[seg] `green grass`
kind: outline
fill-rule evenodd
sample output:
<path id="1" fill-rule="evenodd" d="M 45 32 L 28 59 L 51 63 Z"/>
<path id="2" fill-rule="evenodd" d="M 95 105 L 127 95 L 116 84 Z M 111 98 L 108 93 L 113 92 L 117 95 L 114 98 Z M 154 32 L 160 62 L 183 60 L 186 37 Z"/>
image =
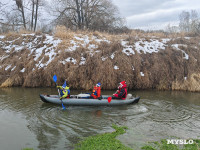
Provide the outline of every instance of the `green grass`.
<path id="1" fill-rule="evenodd" d="M 120 142 L 120 141 L 116 139 L 117 136 L 125 133 L 125 129 L 127 129 L 127 127 L 119 127 L 115 125 L 112 126 L 115 130 L 117 130 L 111 133 L 106 133 L 94 136 L 91 136 L 86 138 L 82 141 L 81 141 L 76 145 L 75 150 L 118 150 L 132 150 L 131 148 L 127 147 Z"/>
<path id="2" fill-rule="evenodd" d="M 112 126 L 116 131 L 109 133 L 100 134 L 95 136 L 92 136 L 85 138 L 77 144 L 75 146 L 75 150 L 132 150 L 132 149 L 124 145 L 118 140 L 116 138 L 117 136 L 125 133 L 126 131 L 124 130 L 128 128 L 123 126 L 121 127 L 119 127 L 115 125 Z M 167 144 L 167 140 L 164 139 L 159 142 L 150 142 L 146 145 L 140 148 L 143 150 L 200 150 L 200 139 L 193 139 L 194 143 L 192 144 L 184 145 L 180 145 L 183 146 L 172 144 Z M 34 150 L 31 148 L 25 148 L 21 150 Z"/>

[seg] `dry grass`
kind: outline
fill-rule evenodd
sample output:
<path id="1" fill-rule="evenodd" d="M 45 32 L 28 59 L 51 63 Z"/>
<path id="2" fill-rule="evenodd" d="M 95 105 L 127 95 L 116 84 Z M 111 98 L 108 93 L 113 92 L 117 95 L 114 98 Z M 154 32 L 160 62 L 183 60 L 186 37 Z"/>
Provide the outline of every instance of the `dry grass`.
<path id="1" fill-rule="evenodd" d="M 30 34 L 35 33 L 29 30 L 26 30 L 22 28 L 21 28 L 18 33 L 21 34 Z"/>
<path id="2" fill-rule="evenodd" d="M 184 82 L 177 81 L 177 80 L 172 83 L 172 89 L 175 90 L 179 90 L 194 91 L 200 91 L 200 74 L 197 74 L 195 73 L 191 75 L 188 79 L 183 81 Z"/>
<path id="3" fill-rule="evenodd" d="M 0 87 L 9 87 L 13 86 L 13 79 L 12 81 L 9 77 L 7 80 L 2 83 Z"/>
<path id="4" fill-rule="evenodd" d="M 68 39 L 73 39 L 74 35 L 74 32 L 69 29 L 68 29 L 64 26 L 57 26 L 55 29 L 55 31 L 54 36 L 59 38 L 61 39 L 70 40 Z"/>
<path id="5" fill-rule="evenodd" d="M 1 78 L 0 83 L 2 87 L 15 86 L 35 87 L 48 86 L 56 86 L 51 77 L 55 74 L 58 76 L 58 84 L 62 84 L 65 78 L 67 79 L 69 86 L 74 89 L 85 89 L 87 90 L 92 89 L 97 82 L 102 82 L 102 89 L 115 89 L 120 81 L 126 80 L 129 89 L 150 89 L 155 88 L 161 90 L 177 90 L 200 91 L 200 60 L 199 37 L 193 37 L 190 39 L 185 39 L 185 33 L 167 35 L 164 33 L 145 33 L 141 31 L 133 30 L 130 34 L 114 35 L 100 32 L 82 31 L 77 31 L 75 32 L 67 29 L 61 26 L 57 26 L 55 33 L 55 37 L 62 39 L 62 42 L 58 45 L 56 57 L 46 68 L 39 69 L 35 68 L 35 64 L 40 60 L 43 59 L 43 63 L 48 61 L 49 57 L 42 54 L 36 63 L 34 60 L 34 55 L 30 55 L 29 50 L 25 48 L 19 52 L 15 52 L 13 48 L 10 53 L 10 57 L 0 62 L 5 65 L 1 70 L 1 75 L 9 75 L 9 77 Z M 159 53 L 136 54 L 128 56 L 122 52 L 123 47 L 121 44 L 121 39 L 126 39 L 130 45 L 134 45 L 134 43 L 140 39 L 144 38 L 144 40 L 149 41 L 152 37 L 157 39 L 168 38 L 174 38 L 167 45 L 166 49 L 159 51 Z M 31 36 L 22 37 L 19 33 L 11 33 L 11 32 L 6 35 L 6 40 L 12 40 L 17 39 L 13 44 L 20 45 L 25 39 L 25 42 L 29 42 L 33 41 L 35 37 Z M 184 55 L 181 51 L 172 48 L 171 44 L 184 44 L 188 47 L 180 46 L 179 48 L 185 51 L 189 56 L 189 60 L 183 59 Z M 87 35 L 91 41 L 87 46 L 81 46 L 83 42 L 74 38 L 74 36 L 82 38 Z M 92 56 L 89 54 L 90 50 L 88 48 L 89 44 L 97 45 L 100 52 L 96 53 Z M 80 47 L 72 52 L 65 52 L 70 47 L 74 45 L 70 43 L 70 39 L 76 41 Z M 44 46 L 45 35 L 43 35 L 34 46 L 39 48 Z M 67 61 L 65 65 L 59 62 L 68 58 L 69 57 L 75 58 L 78 63 L 74 64 Z M 110 43 L 104 42 L 99 43 L 92 39 L 94 36 L 100 39 L 106 39 L 110 41 Z M 17 67 L 12 72 L 10 67 L 6 72 L 5 67 L 10 64 Z M 85 65 L 79 65 L 82 56 L 86 59 Z M 0 46 L 0 55 L 1 57 L 4 53 Z M 23 73 L 19 71 L 24 67 L 26 71 Z M 115 70 L 113 66 L 118 66 L 120 70 Z M 110 57 L 113 53 L 115 54 L 114 59 Z M 102 62 L 102 57 L 107 58 Z M 140 76 L 142 71 L 145 76 Z M 187 76 L 187 80 L 183 79 Z M 42 33 L 36 33 L 40 35 Z"/>

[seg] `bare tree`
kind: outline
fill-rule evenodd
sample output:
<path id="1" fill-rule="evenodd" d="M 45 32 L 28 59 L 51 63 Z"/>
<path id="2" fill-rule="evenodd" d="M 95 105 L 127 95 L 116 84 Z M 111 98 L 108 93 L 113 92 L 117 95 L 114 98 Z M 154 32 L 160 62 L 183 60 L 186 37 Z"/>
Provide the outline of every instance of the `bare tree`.
<path id="1" fill-rule="evenodd" d="M 115 5 L 109 0 L 57 0 L 57 7 L 53 9 L 58 13 L 58 16 L 56 20 L 57 24 L 61 24 L 64 25 L 69 28 L 81 29 L 102 30 L 109 30 L 122 24 L 123 24 L 123 19 L 118 16 L 119 12 Z"/>
<path id="2" fill-rule="evenodd" d="M 34 31 L 36 31 L 36 29 L 38 25 L 39 22 L 37 21 L 39 20 L 40 12 L 40 11 L 45 8 L 40 6 L 44 6 L 45 2 L 45 0 L 13 0 L 13 1 L 9 3 L 2 9 L 3 6 L 3 2 L 0 2 L 0 19 L 0 24 L 3 23 L 5 27 L 7 23 L 8 28 L 9 30 L 11 26 L 15 26 L 17 27 L 12 27 L 12 29 L 16 29 L 18 30 L 22 25 L 24 29 L 28 29 Z M 40 22 L 41 24 L 45 25 L 45 22 Z M 3 21 L 1 21 L 2 20 L 3 18 Z M 14 16 L 16 17 L 13 17 Z M 14 22 L 15 21 L 17 22 Z"/>
<path id="3" fill-rule="evenodd" d="M 22 0 L 15 0 L 16 2 L 16 6 L 17 4 L 18 9 L 21 13 L 23 21 L 24 28 L 26 29 L 26 22 L 24 9 L 23 2 Z"/>
<path id="4" fill-rule="evenodd" d="M 190 17 L 190 13 L 186 11 L 183 11 L 179 16 L 180 23 L 179 24 L 180 30 L 185 32 L 189 32 L 190 24 L 189 23 Z"/>
<path id="5" fill-rule="evenodd" d="M 179 26 L 181 31 L 186 32 L 190 32 L 195 34 L 198 33 L 199 35 L 200 31 L 200 19 L 198 14 L 196 10 L 191 10 L 191 12 L 183 11 L 179 16 L 180 21 Z"/>
<path id="6" fill-rule="evenodd" d="M 199 21 L 198 14 L 196 10 L 191 10 L 191 16 L 190 14 L 191 17 L 191 21 L 190 30 L 193 34 L 194 33 L 198 30 L 198 23 Z"/>

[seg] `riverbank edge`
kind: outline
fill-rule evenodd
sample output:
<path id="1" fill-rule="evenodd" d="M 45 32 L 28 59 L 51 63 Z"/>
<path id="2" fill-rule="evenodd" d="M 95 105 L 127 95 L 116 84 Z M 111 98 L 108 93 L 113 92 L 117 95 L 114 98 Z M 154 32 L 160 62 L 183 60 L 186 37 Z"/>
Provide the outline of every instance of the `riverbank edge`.
<path id="1" fill-rule="evenodd" d="M 128 93 L 130 91 L 171 91 L 171 92 L 175 91 L 186 92 L 199 93 L 200 91 L 194 91 L 179 89 L 160 89 L 150 88 L 148 89 L 128 89 Z M 52 88 L 52 89 L 56 87 L 54 86 L 48 86 L 32 87 L 16 86 L 4 87 L 0 86 L 0 89 L 13 88 L 31 88 L 29 89 L 33 88 L 31 89 L 38 88 Z M 85 89 L 81 88 L 81 89 L 74 88 L 70 88 L 70 90 L 74 91 L 72 90 L 84 91 L 89 92 L 91 91 L 93 87 L 89 88 L 91 89 Z M 118 88 L 115 88 L 111 89 L 102 89 L 102 91 L 116 91 L 117 89 Z"/>
<path id="2" fill-rule="evenodd" d="M 116 131 L 109 133 L 105 133 L 87 137 L 82 140 L 75 145 L 75 150 L 90 150 L 97 149 L 95 150 L 108 149 L 113 149 L 128 150 L 132 150 L 132 149 L 124 145 L 118 140 L 116 138 L 117 136 L 125 133 L 126 131 L 124 130 L 128 129 L 127 127 L 123 126 L 119 127 L 119 126 L 113 124 L 112 127 Z"/>
<path id="3" fill-rule="evenodd" d="M 118 126 L 114 124 L 113 123 L 112 128 L 116 130 L 115 131 L 110 133 L 96 134 L 98 135 L 91 136 L 84 138 L 76 144 L 74 145 L 74 149 L 77 150 L 100 150 L 105 149 L 110 150 L 114 149 L 127 150 L 133 150 L 133 149 L 123 144 L 122 143 L 120 140 L 116 139 L 116 137 L 125 133 L 128 128 L 129 127 L 123 126 Z M 200 139 L 193 139 L 193 144 L 180 145 L 172 144 L 168 144 L 166 139 L 161 139 L 163 140 L 153 142 L 149 142 L 142 147 L 141 146 L 141 150 L 199 150 L 200 148 Z M 21 150 L 34 150 L 31 148 L 24 148 Z"/>
<path id="4" fill-rule="evenodd" d="M 95 150 L 106 149 L 112 149 L 129 150 L 133 150 L 132 148 L 125 146 L 127 145 L 122 144 L 122 142 L 116 139 L 116 137 L 122 134 L 126 133 L 126 129 L 129 127 L 123 126 L 120 127 L 116 125 L 112 125 L 112 128 L 116 130 L 116 131 L 110 133 L 106 133 L 88 137 L 79 142 L 75 146 L 75 150 L 90 150 L 97 149 Z M 162 140 L 158 142 L 159 141 L 153 142 L 149 142 L 140 149 L 145 150 L 199 150 L 200 148 L 200 139 L 193 139 L 193 144 L 180 145 L 172 144 L 168 144 L 166 139 L 162 139 Z"/>

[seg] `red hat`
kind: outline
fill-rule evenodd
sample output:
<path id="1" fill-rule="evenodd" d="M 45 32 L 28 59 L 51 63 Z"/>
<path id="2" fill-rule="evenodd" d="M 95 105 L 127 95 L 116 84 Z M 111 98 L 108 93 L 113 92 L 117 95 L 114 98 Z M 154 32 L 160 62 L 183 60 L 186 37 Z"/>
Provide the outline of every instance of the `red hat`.
<path id="1" fill-rule="evenodd" d="M 119 83 L 122 85 L 122 86 L 126 84 L 126 83 L 127 82 L 123 81 Z"/>

